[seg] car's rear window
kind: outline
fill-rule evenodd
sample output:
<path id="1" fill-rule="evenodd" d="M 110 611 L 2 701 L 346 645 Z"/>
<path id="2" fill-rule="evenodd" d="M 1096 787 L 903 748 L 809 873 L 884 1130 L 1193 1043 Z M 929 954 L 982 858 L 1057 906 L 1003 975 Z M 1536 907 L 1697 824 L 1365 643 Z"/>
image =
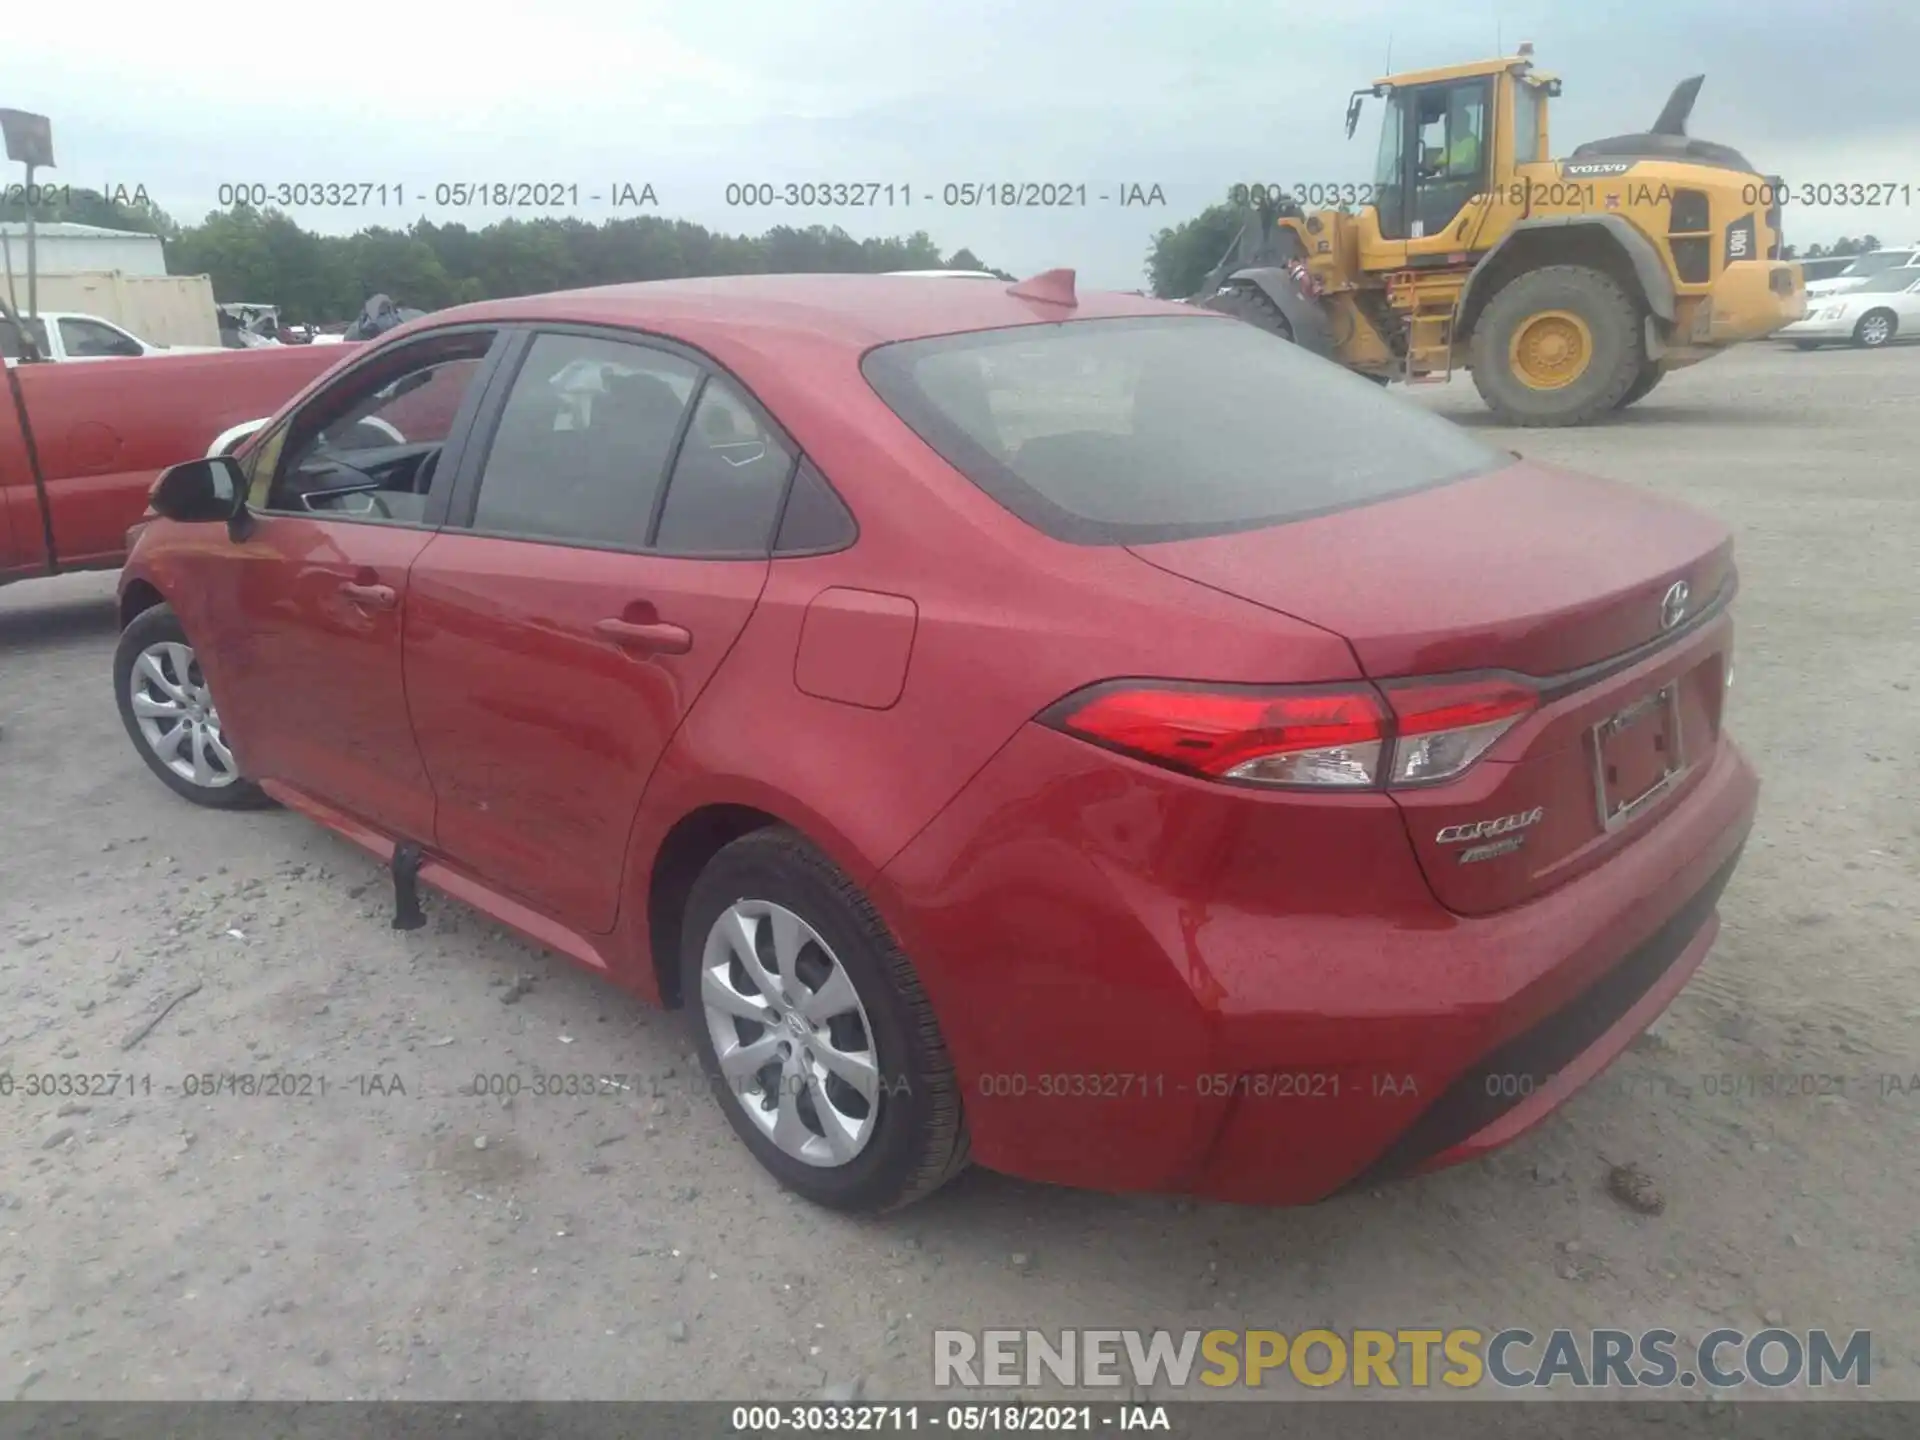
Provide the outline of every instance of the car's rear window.
<path id="1" fill-rule="evenodd" d="M 862 362 L 868 381 L 895 412 L 950 463 L 1015 515 L 1055 538 L 1081 544 L 1143 543 L 1258 528 L 1388 498 L 1512 463 L 1453 424 L 1242 321 L 1206 315 L 1074 321 L 897 342 L 873 349 Z"/>

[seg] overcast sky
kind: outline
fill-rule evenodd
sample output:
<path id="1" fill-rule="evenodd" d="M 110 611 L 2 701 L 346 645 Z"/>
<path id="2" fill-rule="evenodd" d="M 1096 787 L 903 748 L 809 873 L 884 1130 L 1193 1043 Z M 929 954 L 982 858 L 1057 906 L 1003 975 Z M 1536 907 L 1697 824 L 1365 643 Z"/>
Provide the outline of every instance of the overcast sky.
<path id="1" fill-rule="evenodd" d="M 1234 181 L 1359 182 L 1370 173 L 1379 106 L 1349 143 L 1340 125 L 1348 92 L 1385 72 L 1483 58 L 1531 39 L 1538 63 L 1566 82 L 1552 121 L 1556 155 L 1587 139 L 1646 127 L 1678 79 L 1706 73 L 1691 132 L 1732 145 L 1791 183 L 1877 181 L 1920 187 L 1920 109 L 1912 79 L 1920 48 L 1920 6 L 1840 0 L 1632 0 L 1613 6 L 1545 0 L 1416 5 L 1407 0 L 1347 0 L 1336 7 L 1202 0 L 1116 6 L 1085 0 L 987 0 L 972 6 L 917 0 L 731 0 L 664 6 L 645 0 L 564 0 L 546 5 L 349 0 L 262 9 L 256 0 L 186 0 L 160 10 L 108 0 L 85 7 L 23 3 L 8 8 L 0 104 L 51 115 L 59 170 L 41 178 L 81 186 L 140 186 L 177 219 L 196 221 L 217 204 L 221 182 L 367 182 L 406 186 L 406 205 L 375 212 L 292 211 L 308 228 L 335 231 L 428 218 L 483 225 L 504 212 L 434 206 L 436 184 L 528 180 L 579 186 L 584 219 L 620 213 L 585 197 L 651 183 L 663 214 L 754 234 L 772 224 L 838 223 L 857 236 L 929 232 L 945 251 L 968 245 L 986 262 L 1018 272 L 1075 265 L 1085 285 L 1135 289 L 1152 235 L 1213 203 Z M 856 211 L 729 208 L 729 182 L 886 181 L 912 189 L 912 205 Z M 1868 210 L 1788 208 L 1788 239 L 1801 245 L 1869 231 L 1890 242 L 1920 238 L 1920 204 Z M 962 208 L 940 204 L 946 183 L 1002 180 L 1085 184 L 1086 209 Z M 1166 205 L 1127 209 L 1098 195 L 1159 185 Z"/>

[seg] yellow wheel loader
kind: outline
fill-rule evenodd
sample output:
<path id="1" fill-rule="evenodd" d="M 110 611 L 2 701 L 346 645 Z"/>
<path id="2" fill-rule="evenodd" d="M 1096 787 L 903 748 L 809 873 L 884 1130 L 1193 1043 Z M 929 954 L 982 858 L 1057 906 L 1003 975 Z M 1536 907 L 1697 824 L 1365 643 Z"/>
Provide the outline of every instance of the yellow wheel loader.
<path id="1" fill-rule="evenodd" d="M 1242 318 L 1380 381 L 1441 382 L 1463 367 L 1500 421 L 1521 426 L 1585 425 L 1646 395 L 1668 371 L 1698 362 L 1740 341 L 1761 338 L 1802 317 L 1807 303 L 1799 266 L 1782 257 L 1781 185 L 1727 146 L 1688 137 L 1685 126 L 1704 77 L 1678 85 L 1651 130 L 1582 144 L 1566 160 L 1549 159 L 1548 100 L 1561 92 L 1558 78 L 1534 70 L 1529 44 L 1512 57 L 1388 77 L 1352 95 L 1345 120 L 1350 139 L 1368 97 L 1387 101 L 1373 181 L 1361 186 L 1236 186 L 1247 215 L 1233 247 L 1191 302 Z M 1301 202 L 1337 204 L 1310 213 Z"/>

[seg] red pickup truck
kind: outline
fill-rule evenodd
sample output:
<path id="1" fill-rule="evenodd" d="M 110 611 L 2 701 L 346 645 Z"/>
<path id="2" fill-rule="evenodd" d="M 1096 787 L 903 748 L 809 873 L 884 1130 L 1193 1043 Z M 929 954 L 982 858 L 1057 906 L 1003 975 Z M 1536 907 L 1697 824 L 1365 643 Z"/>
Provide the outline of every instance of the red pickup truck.
<path id="1" fill-rule="evenodd" d="M 365 348 L 286 346 L 204 353 L 108 359 L 86 364 L 22 363 L 5 367 L 6 396 L 0 399 L 0 583 L 76 570 L 119 568 L 125 559 L 128 532 L 146 511 L 150 487 L 162 468 L 207 454 L 215 442 L 246 423 L 271 416 L 321 373 Z"/>

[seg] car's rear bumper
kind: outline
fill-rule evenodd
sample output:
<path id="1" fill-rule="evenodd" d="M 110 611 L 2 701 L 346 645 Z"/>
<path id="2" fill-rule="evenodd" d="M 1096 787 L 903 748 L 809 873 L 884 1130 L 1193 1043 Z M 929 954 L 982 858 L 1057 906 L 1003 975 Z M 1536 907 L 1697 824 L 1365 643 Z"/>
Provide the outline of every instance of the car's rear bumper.
<path id="1" fill-rule="evenodd" d="M 1543 897 L 1497 914 L 1466 919 L 1440 907 L 1421 876 L 1396 816 L 1374 811 L 1371 797 L 1256 799 L 1156 772 L 1034 727 L 1014 740 L 958 801 L 882 873 L 878 895 L 932 997 L 962 1080 L 975 1155 L 983 1164 L 1040 1180 L 1118 1190 L 1171 1190 L 1251 1203 L 1310 1203 L 1353 1183 L 1452 1164 L 1513 1140 L 1604 1068 L 1686 983 L 1718 931 L 1715 905 L 1753 820 L 1759 782 L 1731 741 L 1637 843 Z"/>
<path id="2" fill-rule="evenodd" d="M 1739 860 L 1738 850 L 1666 923 L 1573 1001 L 1482 1057 L 1448 1087 L 1359 1179 L 1360 1183 L 1441 1168 L 1494 1150 L 1526 1132 L 1607 1067 L 1671 1002 L 1704 960 L 1719 931 L 1717 903 Z"/>

